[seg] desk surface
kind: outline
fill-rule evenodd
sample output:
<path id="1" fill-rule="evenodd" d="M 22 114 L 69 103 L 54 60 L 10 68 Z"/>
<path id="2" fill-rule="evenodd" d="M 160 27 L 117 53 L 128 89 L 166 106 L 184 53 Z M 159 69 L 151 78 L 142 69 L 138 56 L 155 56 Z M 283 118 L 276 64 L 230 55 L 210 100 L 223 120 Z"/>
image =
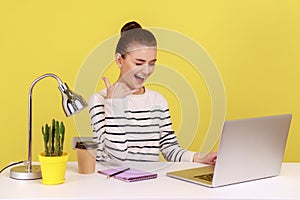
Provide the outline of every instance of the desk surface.
<path id="1" fill-rule="evenodd" d="M 40 180 L 32 180 L 22 181 L 9 178 L 9 169 L 5 170 L 0 176 L 0 199 L 77 199 L 75 200 L 86 199 L 141 199 L 232 199 L 300 199 L 300 163 L 283 163 L 280 176 L 254 181 L 217 188 L 209 188 L 171 178 L 165 176 L 166 172 L 171 171 L 201 166 L 201 164 L 193 163 L 150 163 L 134 166 L 137 168 L 150 171 L 154 171 L 159 174 L 157 179 L 128 183 L 112 178 L 108 179 L 103 175 L 96 173 L 88 175 L 82 175 L 77 172 L 77 163 L 68 163 L 65 183 L 58 185 L 43 185 Z M 97 164 L 97 170 L 108 168 L 101 164 Z"/>

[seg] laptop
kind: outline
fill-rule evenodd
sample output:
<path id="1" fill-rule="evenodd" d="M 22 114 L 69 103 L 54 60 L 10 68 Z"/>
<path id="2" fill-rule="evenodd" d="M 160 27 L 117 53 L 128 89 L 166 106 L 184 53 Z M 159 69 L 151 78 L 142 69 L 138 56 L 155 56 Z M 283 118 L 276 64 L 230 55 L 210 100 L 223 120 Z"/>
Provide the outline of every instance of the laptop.
<path id="1" fill-rule="evenodd" d="M 291 114 L 279 115 L 253 118 L 224 121 L 220 142 L 219 145 L 218 154 L 215 166 L 208 166 L 190 169 L 168 172 L 167 176 L 186 181 L 210 187 L 216 187 L 228 185 L 277 176 L 280 172 L 284 153 L 288 134 L 292 116 Z"/>

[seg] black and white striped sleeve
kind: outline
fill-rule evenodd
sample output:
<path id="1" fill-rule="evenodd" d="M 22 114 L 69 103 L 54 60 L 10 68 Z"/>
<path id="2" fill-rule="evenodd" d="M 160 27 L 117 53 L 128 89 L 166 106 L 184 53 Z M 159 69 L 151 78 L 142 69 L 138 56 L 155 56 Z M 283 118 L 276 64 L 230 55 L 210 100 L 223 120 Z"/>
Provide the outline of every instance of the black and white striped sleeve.
<path id="1" fill-rule="evenodd" d="M 167 161 L 178 162 L 182 161 L 185 162 L 190 162 L 193 160 L 194 152 L 188 151 L 180 147 L 176 136 L 172 128 L 172 123 L 168 107 L 166 100 L 162 105 L 164 105 L 162 111 L 160 125 L 161 134 L 160 141 L 160 149 L 164 157 Z"/>
<path id="2" fill-rule="evenodd" d="M 91 124 L 93 133 L 94 134 L 93 138 L 98 144 L 96 161 L 107 161 L 108 159 L 107 155 L 105 155 L 104 147 L 105 135 L 105 123 L 106 125 L 105 118 L 104 99 L 100 94 L 94 94 L 90 99 L 89 104 L 89 108 L 90 106 L 89 112 L 91 120 Z"/>
<path id="3" fill-rule="evenodd" d="M 98 142 L 97 157 L 96 157 L 97 161 L 107 161 L 111 159 L 111 158 L 119 160 L 125 160 L 127 152 L 127 144 L 125 132 L 123 129 L 124 122 L 125 108 L 125 99 L 105 99 L 101 94 L 96 94 L 91 97 L 90 102 L 90 113 L 92 129 L 94 134 L 94 140 Z"/>

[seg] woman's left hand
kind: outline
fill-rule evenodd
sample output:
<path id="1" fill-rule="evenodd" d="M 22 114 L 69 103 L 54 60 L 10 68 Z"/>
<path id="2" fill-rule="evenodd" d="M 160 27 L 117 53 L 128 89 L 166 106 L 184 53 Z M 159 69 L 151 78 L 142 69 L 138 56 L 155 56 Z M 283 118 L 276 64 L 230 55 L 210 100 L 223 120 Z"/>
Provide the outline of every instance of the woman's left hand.
<path id="1" fill-rule="evenodd" d="M 193 158 L 193 162 L 196 162 L 206 164 L 215 165 L 215 164 L 217 157 L 217 152 L 211 152 L 207 154 L 203 157 L 200 156 L 200 153 L 195 153 Z"/>
<path id="2" fill-rule="evenodd" d="M 109 80 L 105 77 L 102 78 L 106 86 L 107 96 L 106 94 L 106 99 L 123 98 L 138 91 L 139 90 L 135 89 L 131 90 L 126 84 L 127 83 L 121 82 L 117 82 L 112 85 L 111 85 Z"/>

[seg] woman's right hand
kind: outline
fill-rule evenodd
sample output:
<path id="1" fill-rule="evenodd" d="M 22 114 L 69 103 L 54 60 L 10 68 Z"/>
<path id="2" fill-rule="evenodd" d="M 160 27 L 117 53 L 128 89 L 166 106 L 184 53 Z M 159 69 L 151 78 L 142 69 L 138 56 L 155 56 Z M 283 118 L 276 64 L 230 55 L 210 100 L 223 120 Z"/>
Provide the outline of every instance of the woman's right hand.
<path id="1" fill-rule="evenodd" d="M 134 89 L 132 90 L 125 84 L 127 83 L 121 82 L 117 82 L 112 85 L 110 84 L 109 80 L 105 77 L 102 78 L 106 86 L 107 93 L 106 98 L 107 99 L 121 98 L 125 98 L 127 96 L 136 92 L 137 92 L 138 89 Z"/>
<path id="2" fill-rule="evenodd" d="M 196 162 L 206 164 L 215 165 L 217 157 L 217 152 L 210 152 L 202 157 L 201 158 L 199 152 L 198 152 L 196 153 L 195 153 L 193 158 L 193 162 Z"/>

